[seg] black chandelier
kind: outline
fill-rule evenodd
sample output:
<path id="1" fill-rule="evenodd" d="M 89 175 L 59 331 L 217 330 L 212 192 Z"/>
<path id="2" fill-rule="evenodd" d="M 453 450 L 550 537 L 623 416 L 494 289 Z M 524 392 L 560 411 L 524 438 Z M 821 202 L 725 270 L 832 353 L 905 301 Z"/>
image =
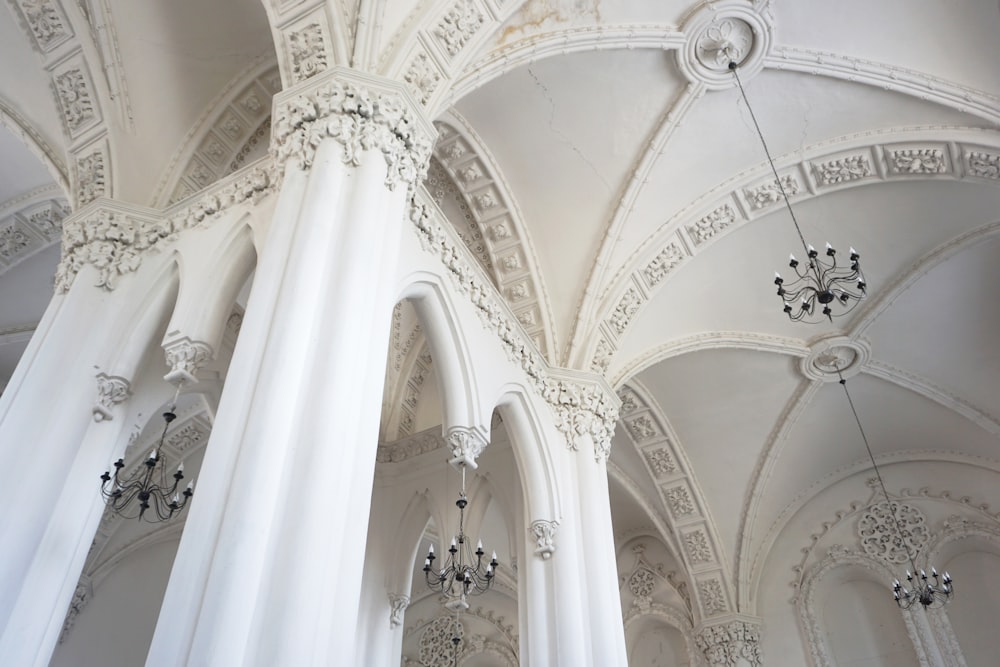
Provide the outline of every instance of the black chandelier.
<path id="1" fill-rule="evenodd" d="M 899 545 L 904 549 L 913 570 L 906 570 L 905 585 L 896 578 L 893 583 L 893 597 L 901 609 L 908 609 L 918 602 L 925 608 L 939 608 L 948 603 L 954 593 L 953 580 L 947 571 L 940 575 L 932 566 L 930 578 L 924 569 L 918 569 L 907 545 L 896 512 L 896 504 L 892 502 L 889 496 L 848 389 L 846 381 L 838 368 L 839 382 L 843 388 L 864 443 L 879 484 L 886 502 Z"/>
<path id="2" fill-rule="evenodd" d="M 850 247 L 848 261 L 838 264 L 836 249 L 827 243 L 823 256 L 811 245 L 806 242 L 792 207 L 784 184 L 778 174 L 772 157 L 739 76 L 737 62 L 730 60 L 728 67 L 732 73 L 746 105 L 775 179 L 776 186 L 789 213 L 805 254 L 804 264 L 790 254 L 789 266 L 794 272 L 795 278 L 787 284 L 780 274 L 775 272 L 774 284 L 778 287 L 776 293 L 782 299 L 783 310 L 792 321 L 818 322 L 825 318 L 831 321 L 834 315 L 841 316 L 854 309 L 867 292 L 866 280 L 861 270 L 859 253 Z M 730 55 L 730 47 L 723 48 L 726 55 Z"/>
<path id="3" fill-rule="evenodd" d="M 436 558 L 432 542 L 425 559 L 423 569 L 428 587 L 441 593 L 449 600 L 447 606 L 457 612 L 468 607 L 467 596 L 480 594 L 491 588 L 499 564 L 494 550 L 488 562 L 484 563 L 485 552 L 481 540 L 478 541 L 474 552 L 464 529 L 464 513 L 468 503 L 465 485 L 465 463 L 460 463 L 462 474 L 462 485 L 459 497 L 455 504 L 459 509 L 459 526 L 457 535 L 453 537 L 442 567 L 439 571 L 433 566 Z"/>
<path id="4" fill-rule="evenodd" d="M 133 475 L 127 479 L 122 479 L 122 471 L 125 466 L 124 458 L 119 458 L 114 464 L 114 475 L 106 471 L 101 475 L 102 485 L 101 491 L 107 506 L 114 512 L 126 519 L 137 518 L 152 523 L 165 521 L 184 509 L 193 495 L 193 480 L 189 482 L 183 492 L 178 492 L 178 485 L 184 477 L 182 461 L 172 476 L 172 483 L 168 480 L 165 461 L 162 453 L 165 437 L 170 423 L 177 419 L 172 407 L 162 415 L 165 422 L 158 445 Z M 146 514 L 151 507 L 153 512 Z"/>

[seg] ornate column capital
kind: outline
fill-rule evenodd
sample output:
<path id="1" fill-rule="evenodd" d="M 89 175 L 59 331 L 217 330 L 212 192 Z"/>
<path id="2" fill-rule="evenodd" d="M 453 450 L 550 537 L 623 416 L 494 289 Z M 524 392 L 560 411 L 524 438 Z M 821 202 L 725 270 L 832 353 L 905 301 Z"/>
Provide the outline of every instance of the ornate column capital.
<path id="1" fill-rule="evenodd" d="M 535 554 L 545 560 L 549 559 L 556 550 L 554 539 L 557 529 L 558 521 L 541 520 L 535 520 L 530 524 L 529 531 L 532 536 L 536 541 Z"/>
<path id="2" fill-rule="evenodd" d="M 310 169 L 319 143 L 330 138 L 342 145 L 344 163 L 357 166 L 364 151 L 377 150 L 383 154 L 387 168 L 385 186 L 391 190 L 401 183 L 411 187 L 421 180 L 429 163 L 435 130 L 432 123 L 425 119 L 404 84 L 342 67 L 335 67 L 275 96 L 272 128 L 272 151 L 280 170 L 291 159 L 304 169 Z"/>
<path id="3" fill-rule="evenodd" d="M 446 436 L 446 440 L 452 454 L 449 463 L 454 466 L 465 465 L 471 469 L 478 468 L 476 460 L 488 444 L 488 439 L 486 435 L 474 427 L 455 426 L 448 429 Z"/>
<path id="4" fill-rule="evenodd" d="M 696 634 L 696 644 L 703 653 L 709 665 L 713 667 L 761 667 L 763 663 L 760 644 L 761 630 L 761 623 L 759 619 L 740 616 L 734 616 L 721 622 L 702 626 Z"/>
<path id="5" fill-rule="evenodd" d="M 581 439 L 589 435 L 593 443 L 595 460 L 600 463 L 606 462 L 610 454 L 612 437 L 619 414 L 620 399 L 601 377 L 587 374 L 575 373 L 563 369 L 551 371 L 549 378 L 544 381 L 542 395 L 553 410 L 556 425 L 565 436 L 569 447 L 575 451 L 579 446 Z"/>
<path id="6" fill-rule="evenodd" d="M 96 375 L 98 397 L 92 411 L 95 422 L 108 421 L 114 419 L 112 410 L 114 406 L 124 401 L 130 395 L 130 382 L 125 378 L 118 376 L 110 376 L 102 372 Z"/>
<path id="7" fill-rule="evenodd" d="M 402 625 L 405 611 L 410 602 L 410 597 L 404 594 L 388 593 L 388 599 L 390 606 L 390 627 L 395 628 Z"/>
<path id="8" fill-rule="evenodd" d="M 189 337 L 184 337 L 165 344 L 164 349 L 167 365 L 172 369 L 163 377 L 166 381 L 177 386 L 188 384 L 198 383 L 197 373 L 213 356 L 213 350 L 209 344 L 198 341 L 192 341 Z"/>

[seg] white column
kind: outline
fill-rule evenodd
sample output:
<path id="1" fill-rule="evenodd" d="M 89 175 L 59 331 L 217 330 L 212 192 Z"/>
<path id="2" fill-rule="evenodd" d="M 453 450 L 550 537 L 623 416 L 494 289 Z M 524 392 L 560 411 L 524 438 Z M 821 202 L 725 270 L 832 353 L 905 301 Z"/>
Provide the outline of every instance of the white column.
<path id="1" fill-rule="evenodd" d="M 146 665 L 300 665 L 355 664 L 356 628 L 391 311 L 395 301 L 394 264 L 406 218 L 406 183 L 416 181 L 427 160 L 432 127 L 413 116 L 403 87 L 336 68 L 277 99 L 272 141 L 287 164 L 274 222 L 262 256 L 201 472 L 200 492 L 191 508 Z"/>

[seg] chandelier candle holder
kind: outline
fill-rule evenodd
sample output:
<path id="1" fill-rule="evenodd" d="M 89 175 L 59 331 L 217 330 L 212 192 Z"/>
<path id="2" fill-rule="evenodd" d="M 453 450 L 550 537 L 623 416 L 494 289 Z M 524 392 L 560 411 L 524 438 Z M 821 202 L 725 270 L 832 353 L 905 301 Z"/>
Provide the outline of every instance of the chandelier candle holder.
<path id="1" fill-rule="evenodd" d="M 176 471 L 168 478 L 166 471 L 166 463 L 162 454 L 165 437 L 170 423 L 176 419 L 173 407 L 163 413 L 164 425 L 158 445 L 130 478 L 126 479 L 121 475 L 126 463 L 120 457 L 114 464 L 114 474 L 106 470 L 101 476 L 103 497 L 107 506 L 114 512 L 126 519 L 137 518 L 152 523 L 166 521 L 184 509 L 193 495 L 194 480 L 190 481 L 182 492 L 177 489 L 184 477 L 182 461 L 177 467 Z"/>
<path id="2" fill-rule="evenodd" d="M 731 59 L 728 66 L 731 71 L 746 105 L 763 148 L 781 198 L 788 211 L 805 254 L 806 259 L 804 265 L 791 254 L 789 265 L 796 275 L 788 284 L 779 273 L 775 272 L 774 283 L 777 287 L 776 293 L 782 301 L 783 312 L 793 321 L 819 322 L 825 319 L 832 322 L 833 315 L 842 316 L 853 310 L 867 294 L 867 282 L 862 272 L 859 253 L 852 247 L 847 262 L 838 264 L 836 249 L 827 242 L 824 257 L 811 245 L 806 242 L 789 199 L 785 186 L 777 171 L 772 157 L 739 76 L 737 63 Z M 731 58 L 732 46 L 726 46 L 721 50 Z"/>
<path id="3" fill-rule="evenodd" d="M 499 564 L 494 550 L 489 561 L 484 561 L 485 552 L 481 540 L 478 541 L 474 551 L 464 529 L 464 513 L 468 503 L 465 485 L 465 464 L 461 462 L 462 480 L 462 488 L 458 499 L 455 504 L 459 509 L 459 522 L 458 533 L 452 539 L 441 569 L 435 567 L 436 554 L 432 542 L 425 559 L 423 569 L 428 588 L 441 592 L 448 600 L 446 607 L 454 611 L 468 609 L 467 596 L 484 593 L 492 586 Z"/>
<path id="4" fill-rule="evenodd" d="M 925 609 L 942 607 L 950 601 L 954 592 L 953 581 L 947 570 L 941 576 L 933 566 L 929 578 L 924 569 L 918 569 L 906 541 L 896 513 L 896 505 L 890 498 L 861 423 L 845 380 L 838 366 L 837 373 L 868 454 L 874 471 L 887 505 L 891 519 L 891 526 L 895 529 L 896 543 L 905 550 L 907 559 L 913 569 L 905 571 L 906 584 L 901 583 L 899 579 L 895 579 L 892 586 L 894 599 L 900 608 L 907 609 L 918 603 Z"/>

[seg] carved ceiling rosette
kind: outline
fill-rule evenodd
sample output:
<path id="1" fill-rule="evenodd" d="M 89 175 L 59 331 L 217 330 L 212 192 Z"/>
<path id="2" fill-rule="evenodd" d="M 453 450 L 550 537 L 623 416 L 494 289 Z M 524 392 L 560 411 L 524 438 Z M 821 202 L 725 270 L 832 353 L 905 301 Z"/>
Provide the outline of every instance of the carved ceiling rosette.
<path id="1" fill-rule="evenodd" d="M 925 516 L 920 510 L 909 504 L 893 501 L 890 508 L 889 503 L 883 502 L 872 505 L 859 518 L 857 529 L 858 537 L 865 552 L 872 557 L 894 564 L 903 564 L 909 562 L 926 546 L 930 538 L 930 530 Z"/>

